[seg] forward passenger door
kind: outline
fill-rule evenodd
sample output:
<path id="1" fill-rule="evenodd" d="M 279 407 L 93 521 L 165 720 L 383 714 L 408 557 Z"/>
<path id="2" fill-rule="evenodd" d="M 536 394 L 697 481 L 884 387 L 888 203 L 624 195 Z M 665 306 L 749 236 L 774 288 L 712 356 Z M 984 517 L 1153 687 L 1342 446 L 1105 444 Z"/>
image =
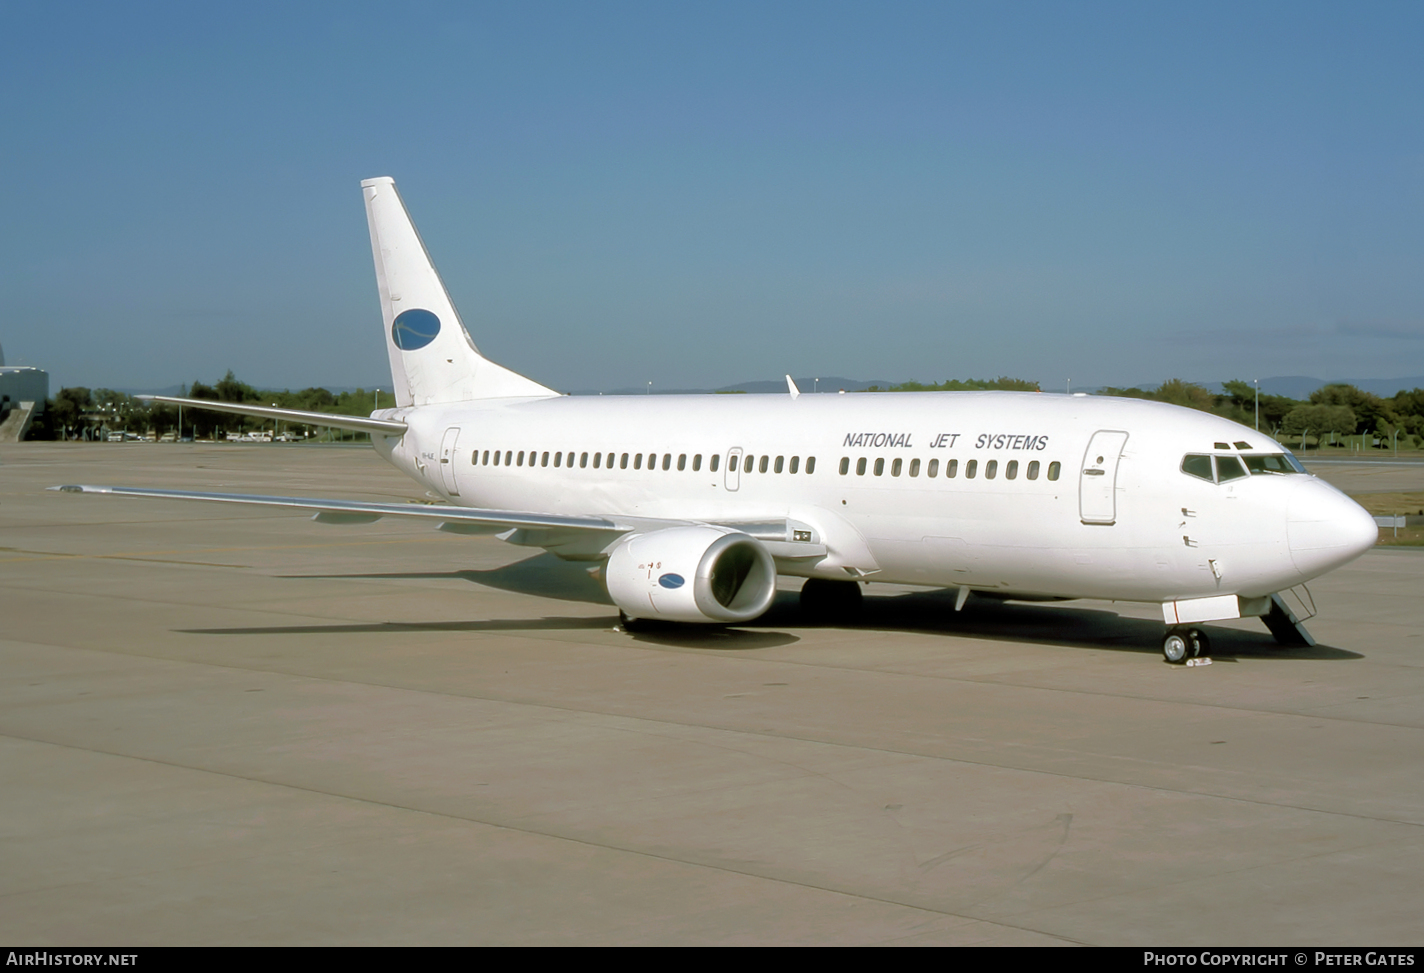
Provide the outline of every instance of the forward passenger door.
<path id="1" fill-rule="evenodd" d="M 1116 517 L 1115 505 L 1116 481 L 1121 454 L 1128 437 L 1128 432 L 1102 430 L 1094 434 L 1085 452 L 1080 477 L 1080 519 L 1085 524 L 1114 525 Z"/>

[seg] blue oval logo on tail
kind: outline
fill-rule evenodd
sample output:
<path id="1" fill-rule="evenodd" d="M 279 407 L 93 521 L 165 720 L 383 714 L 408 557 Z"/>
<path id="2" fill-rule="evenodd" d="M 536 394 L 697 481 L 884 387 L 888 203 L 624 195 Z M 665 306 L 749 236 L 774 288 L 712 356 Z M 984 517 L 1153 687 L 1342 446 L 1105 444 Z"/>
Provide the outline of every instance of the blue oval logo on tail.
<path id="1" fill-rule="evenodd" d="M 431 343 L 440 331 L 440 322 L 438 317 L 428 310 L 414 308 L 401 312 L 394 320 L 392 327 L 392 339 L 400 350 L 411 351 L 419 349 Z"/>
<path id="2" fill-rule="evenodd" d="M 680 587 L 685 583 L 685 579 L 680 575 L 673 573 L 666 573 L 659 577 L 658 583 L 665 588 L 670 589 L 675 589 Z"/>

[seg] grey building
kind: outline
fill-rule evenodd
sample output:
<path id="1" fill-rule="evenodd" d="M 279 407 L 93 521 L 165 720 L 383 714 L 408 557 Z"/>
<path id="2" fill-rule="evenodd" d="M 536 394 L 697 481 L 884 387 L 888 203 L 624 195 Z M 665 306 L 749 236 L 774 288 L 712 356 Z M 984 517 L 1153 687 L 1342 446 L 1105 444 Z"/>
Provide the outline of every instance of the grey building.
<path id="1" fill-rule="evenodd" d="M 44 411 L 49 389 L 49 376 L 45 370 L 27 366 L 5 366 L 3 348 L 0 346 L 0 442 L 15 442 L 21 440 L 33 419 Z"/>

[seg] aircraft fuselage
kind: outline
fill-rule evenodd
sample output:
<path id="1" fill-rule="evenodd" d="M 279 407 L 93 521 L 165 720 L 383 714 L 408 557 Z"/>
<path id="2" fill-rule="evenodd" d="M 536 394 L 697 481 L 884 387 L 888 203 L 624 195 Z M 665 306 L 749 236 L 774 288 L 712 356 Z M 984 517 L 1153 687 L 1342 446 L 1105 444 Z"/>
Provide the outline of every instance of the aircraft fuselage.
<path id="1" fill-rule="evenodd" d="M 1184 457 L 1221 457 L 1222 471 L 1242 458 L 1286 453 L 1269 437 L 1227 420 L 1187 409 L 1132 399 L 1000 392 L 813 395 L 594 396 L 484 400 L 377 412 L 408 423 L 404 438 L 375 438 L 386 458 L 430 490 L 458 505 L 576 515 L 595 513 L 723 524 L 783 520 L 808 526 L 827 551 L 824 556 L 776 559 L 779 574 L 975 589 L 993 593 L 1166 602 L 1231 594 L 1253 599 L 1297 585 L 1356 557 L 1378 537 L 1373 520 L 1349 498 L 1309 474 L 1266 472 L 1219 480 L 1184 472 Z"/>

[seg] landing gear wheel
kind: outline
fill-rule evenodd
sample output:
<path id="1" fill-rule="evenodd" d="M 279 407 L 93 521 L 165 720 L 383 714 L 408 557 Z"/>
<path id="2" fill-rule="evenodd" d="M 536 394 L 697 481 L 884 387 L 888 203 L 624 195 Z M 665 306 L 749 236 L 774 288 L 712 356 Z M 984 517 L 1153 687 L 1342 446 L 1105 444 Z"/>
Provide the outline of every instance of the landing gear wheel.
<path id="1" fill-rule="evenodd" d="M 1209 656 L 1210 650 L 1210 641 L 1207 635 L 1199 629 L 1190 629 L 1187 634 L 1192 646 L 1192 658 L 1200 658 Z"/>
<path id="2" fill-rule="evenodd" d="M 800 593 L 800 605 L 802 612 L 814 621 L 835 623 L 852 621 L 859 615 L 862 608 L 863 595 L 859 584 L 852 581 L 838 581 L 812 578 L 806 581 Z"/>
<path id="3" fill-rule="evenodd" d="M 619 623 L 622 630 L 627 633 L 635 633 L 646 630 L 647 626 L 646 620 L 632 617 L 620 609 L 619 614 Z"/>
<path id="4" fill-rule="evenodd" d="M 1192 654 L 1193 644 L 1187 633 L 1178 630 L 1168 631 L 1163 643 L 1163 651 L 1166 662 L 1176 665 L 1184 664 Z"/>

